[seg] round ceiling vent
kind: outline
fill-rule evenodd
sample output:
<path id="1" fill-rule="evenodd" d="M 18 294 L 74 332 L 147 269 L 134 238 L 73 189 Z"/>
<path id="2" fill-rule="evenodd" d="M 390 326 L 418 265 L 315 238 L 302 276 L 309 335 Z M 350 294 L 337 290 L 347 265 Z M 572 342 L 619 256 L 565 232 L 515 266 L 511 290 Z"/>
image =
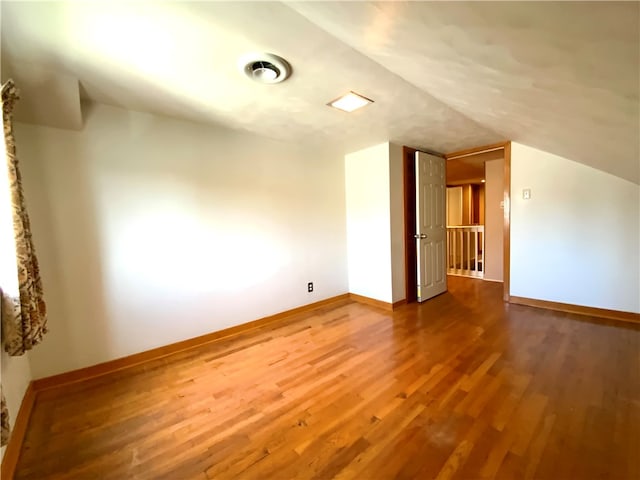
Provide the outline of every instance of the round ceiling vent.
<path id="1" fill-rule="evenodd" d="M 239 66 L 246 76 L 257 82 L 265 84 L 275 84 L 284 81 L 291 74 L 291 67 L 284 59 L 275 55 L 266 53 L 251 53 L 243 56 L 239 62 Z"/>

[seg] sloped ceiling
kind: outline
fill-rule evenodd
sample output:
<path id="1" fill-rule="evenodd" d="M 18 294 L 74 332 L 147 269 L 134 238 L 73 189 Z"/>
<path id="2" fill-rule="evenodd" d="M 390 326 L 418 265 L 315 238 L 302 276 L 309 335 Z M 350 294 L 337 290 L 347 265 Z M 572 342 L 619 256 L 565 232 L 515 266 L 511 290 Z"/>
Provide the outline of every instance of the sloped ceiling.
<path id="1" fill-rule="evenodd" d="M 592 2 L 486 2 L 338 3 L 330 5 L 300 2 L 291 5 L 297 11 L 341 40 L 473 120 L 507 138 L 585 163 L 636 182 L 640 181 L 640 26 L 640 3 Z"/>
<path id="2" fill-rule="evenodd" d="M 235 2 L 2 2 L 2 79 L 25 63 L 78 79 L 84 99 L 201 122 L 220 124 L 281 140 L 332 145 L 346 152 L 385 140 L 436 151 L 445 152 L 511 139 L 576 160 L 633 181 L 640 182 L 639 43 L 639 3 L 585 3 L 303 2 L 299 3 Z M 293 76 L 280 86 L 257 85 L 241 75 L 236 64 L 239 56 L 252 51 L 268 51 L 285 57 L 293 65 Z M 374 104 L 350 115 L 329 108 L 324 104 L 351 89 L 375 100 Z"/>

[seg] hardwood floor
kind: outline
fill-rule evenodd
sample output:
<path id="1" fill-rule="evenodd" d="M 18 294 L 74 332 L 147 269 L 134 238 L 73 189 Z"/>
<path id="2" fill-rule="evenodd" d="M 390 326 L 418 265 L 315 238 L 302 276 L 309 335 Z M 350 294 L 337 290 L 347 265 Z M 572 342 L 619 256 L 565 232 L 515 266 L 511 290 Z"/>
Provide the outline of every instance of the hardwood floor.
<path id="1" fill-rule="evenodd" d="M 15 478 L 195 479 L 392 478 L 505 478 L 584 479 L 595 478 L 640 479 L 640 327 L 615 322 L 502 303 L 502 284 L 450 277 L 449 292 L 423 305 L 411 304 L 392 312 L 346 301 L 238 336 L 79 384 L 41 392 L 36 402 Z"/>

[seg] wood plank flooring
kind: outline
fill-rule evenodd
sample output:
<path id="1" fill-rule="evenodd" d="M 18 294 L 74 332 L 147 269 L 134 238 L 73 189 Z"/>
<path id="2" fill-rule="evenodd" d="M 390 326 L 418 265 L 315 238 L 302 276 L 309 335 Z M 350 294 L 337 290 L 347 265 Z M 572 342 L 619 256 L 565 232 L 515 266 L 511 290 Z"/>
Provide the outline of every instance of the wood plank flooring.
<path id="1" fill-rule="evenodd" d="M 346 301 L 235 337 L 72 386 L 39 393 L 16 473 L 17 479 L 255 479 L 304 479 L 477 478 L 540 479 L 640 478 L 640 327 L 502 303 L 502 285 L 450 276 L 448 292 L 423 305 L 410 304 L 392 313 Z"/>

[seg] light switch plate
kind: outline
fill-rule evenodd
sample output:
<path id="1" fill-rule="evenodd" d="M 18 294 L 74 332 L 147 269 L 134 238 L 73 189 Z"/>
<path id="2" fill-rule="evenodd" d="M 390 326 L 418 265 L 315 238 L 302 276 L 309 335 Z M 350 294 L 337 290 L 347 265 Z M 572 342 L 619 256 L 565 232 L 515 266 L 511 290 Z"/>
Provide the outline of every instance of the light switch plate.
<path id="1" fill-rule="evenodd" d="M 522 196 L 523 199 L 525 200 L 529 200 L 531 197 L 531 189 L 523 189 Z"/>

